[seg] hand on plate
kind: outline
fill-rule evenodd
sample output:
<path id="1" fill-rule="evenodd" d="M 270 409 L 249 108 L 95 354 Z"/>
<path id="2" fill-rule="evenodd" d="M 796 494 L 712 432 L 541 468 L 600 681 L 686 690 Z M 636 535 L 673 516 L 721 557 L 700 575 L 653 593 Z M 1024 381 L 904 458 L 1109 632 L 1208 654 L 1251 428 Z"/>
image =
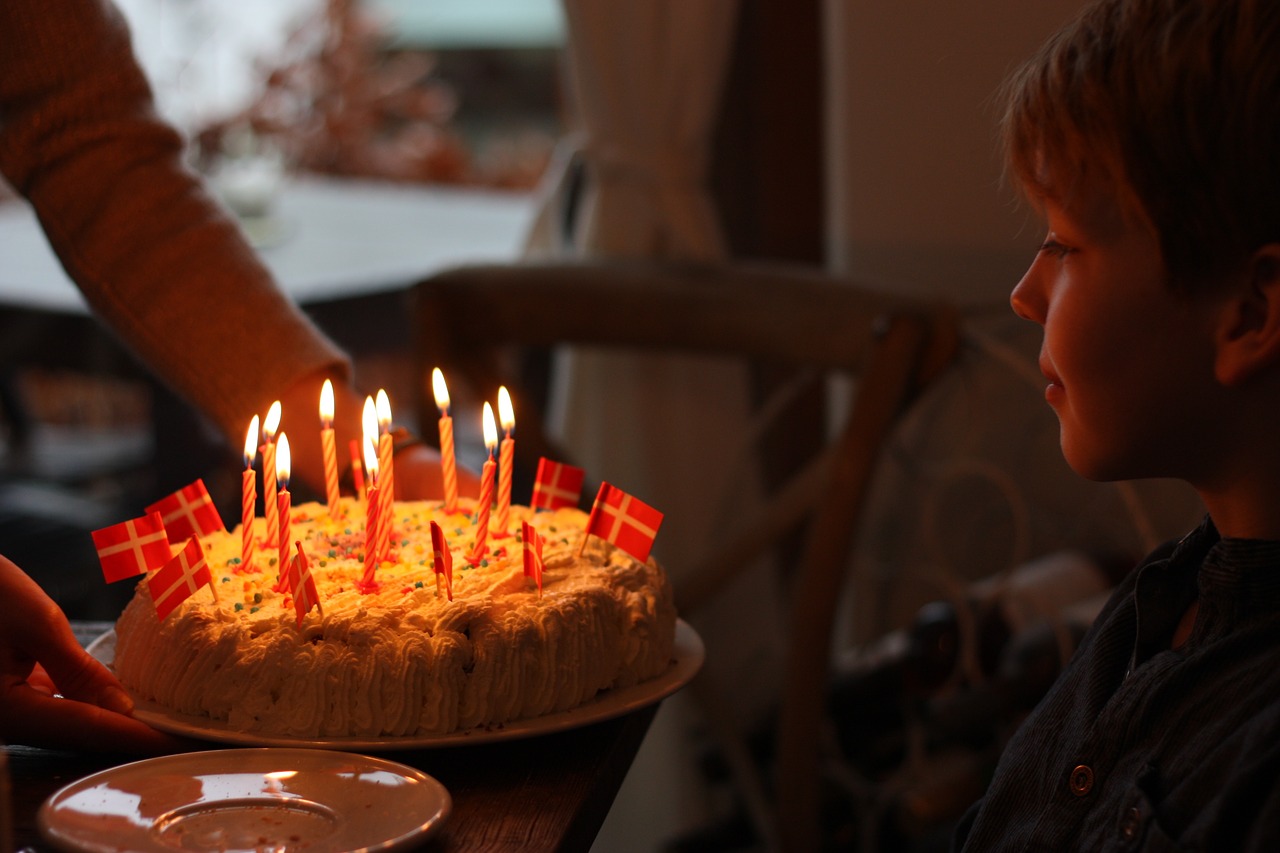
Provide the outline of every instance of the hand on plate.
<path id="1" fill-rule="evenodd" d="M 131 716 L 133 704 L 113 674 L 80 646 L 60 609 L 37 584 L 9 560 L 0 555 L 0 742 L 103 752 L 161 753 L 182 749 L 185 741 L 154 730 Z"/>

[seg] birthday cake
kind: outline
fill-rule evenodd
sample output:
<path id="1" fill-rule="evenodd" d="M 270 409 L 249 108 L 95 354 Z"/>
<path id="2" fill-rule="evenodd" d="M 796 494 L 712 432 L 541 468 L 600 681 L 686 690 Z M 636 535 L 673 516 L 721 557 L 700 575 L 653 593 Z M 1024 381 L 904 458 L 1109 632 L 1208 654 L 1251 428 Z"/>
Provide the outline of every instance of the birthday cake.
<path id="1" fill-rule="evenodd" d="M 629 686 L 661 675 L 671 665 L 676 618 L 671 587 L 654 560 L 638 560 L 600 536 L 584 537 L 589 515 L 574 507 L 547 511 L 511 506 L 507 535 L 487 530 L 487 544 L 478 555 L 475 502 L 461 499 L 455 512 L 446 513 L 439 502 L 398 502 L 393 505 L 388 549 L 371 576 L 365 556 L 364 518 L 356 501 L 343 497 L 336 519 L 325 504 L 309 503 L 291 508 L 291 539 L 299 542 L 314 585 L 315 607 L 301 608 L 286 575 L 303 563 L 281 564 L 274 548 L 258 548 L 250 566 L 243 563 L 240 529 L 198 537 L 209 572 L 206 581 L 170 610 L 157 607 L 150 584 L 142 582 L 117 623 L 114 667 L 121 681 L 139 696 L 180 713 L 222 721 L 235 730 L 306 738 L 423 736 L 487 727 L 574 708 L 611 689 Z M 436 573 L 441 555 L 433 550 L 432 521 L 443 536 L 452 573 Z M 542 542 L 536 577 L 526 572 L 526 539 Z M 265 519 L 252 521 L 255 541 L 266 539 Z"/>

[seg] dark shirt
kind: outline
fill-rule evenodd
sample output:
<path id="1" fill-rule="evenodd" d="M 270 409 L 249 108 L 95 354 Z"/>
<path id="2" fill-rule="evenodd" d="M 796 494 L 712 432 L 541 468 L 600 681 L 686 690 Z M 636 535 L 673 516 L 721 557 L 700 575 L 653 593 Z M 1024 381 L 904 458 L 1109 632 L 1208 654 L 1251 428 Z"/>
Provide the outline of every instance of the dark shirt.
<path id="1" fill-rule="evenodd" d="M 1220 538 L 1208 519 L 1169 552 L 1155 552 L 1119 586 L 1060 679 L 1010 740 L 983 800 L 969 811 L 956 833 L 956 847 L 974 851 L 1017 850 L 1133 850 L 1280 851 L 1280 542 Z M 1199 608 L 1189 640 L 1176 651 L 1168 647 L 1185 609 L 1198 597 Z"/>

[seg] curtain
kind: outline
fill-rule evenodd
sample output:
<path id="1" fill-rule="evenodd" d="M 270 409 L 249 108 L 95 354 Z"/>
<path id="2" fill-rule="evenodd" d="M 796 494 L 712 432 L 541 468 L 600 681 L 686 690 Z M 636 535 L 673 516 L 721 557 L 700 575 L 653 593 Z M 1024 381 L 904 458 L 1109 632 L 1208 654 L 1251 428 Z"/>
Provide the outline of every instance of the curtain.
<path id="1" fill-rule="evenodd" d="M 570 95 L 580 130 L 566 139 L 545 185 L 543 206 L 529 247 L 531 256 L 563 254 L 715 261 L 725 258 L 724 239 L 705 184 L 709 145 L 737 14 L 738 0 L 562 0 L 566 21 Z M 565 223 L 564 208 L 576 168 L 582 168 L 585 179 L 573 223 Z"/>
<path id="2" fill-rule="evenodd" d="M 542 190 L 541 207 L 528 243 L 528 258 L 608 258 L 720 264 L 726 259 L 725 241 L 706 183 L 710 143 L 738 11 L 738 0 L 562 0 L 566 20 L 568 84 L 577 129 L 562 141 Z M 578 349 L 557 357 L 550 425 L 598 478 L 607 479 L 667 513 L 658 551 L 678 578 L 683 558 L 701 547 L 710 524 L 706 508 L 720 498 L 689 488 L 690 477 L 708 466 L 728 464 L 723 428 L 710 422 L 732 423 L 747 403 L 742 371 L 702 360 L 661 356 L 633 356 Z M 601 323 L 623 323 L 626 318 L 600 318 Z"/>

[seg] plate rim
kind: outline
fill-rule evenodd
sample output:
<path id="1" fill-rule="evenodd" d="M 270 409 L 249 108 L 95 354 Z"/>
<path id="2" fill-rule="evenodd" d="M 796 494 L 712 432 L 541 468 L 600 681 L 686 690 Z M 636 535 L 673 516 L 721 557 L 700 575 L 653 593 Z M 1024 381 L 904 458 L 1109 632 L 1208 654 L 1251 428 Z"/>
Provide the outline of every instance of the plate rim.
<path id="1" fill-rule="evenodd" d="M 227 723 L 172 711 L 142 697 L 125 687 L 135 704 L 134 716 L 152 727 L 171 734 L 245 748 L 301 748 L 343 751 L 390 751 L 462 747 L 535 737 L 565 731 L 608 720 L 662 701 L 682 689 L 700 672 L 705 660 L 705 646 L 697 631 L 683 619 L 677 618 L 671 665 L 665 673 L 636 685 L 603 692 L 588 702 L 570 709 L 511 721 L 492 728 L 473 728 L 440 735 L 414 735 L 379 737 L 320 737 L 312 738 L 265 734 L 231 729 Z M 113 670 L 115 630 L 111 629 L 90 642 L 85 649 L 99 661 Z"/>
<path id="2" fill-rule="evenodd" d="M 100 770 L 69 782 L 47 796 L 37 810 L 36 821 L 41 838 L 56 847 L 86 853 L 121 850 L 119 840 L 96 843 L 96 837 L 75 835 L 60 827 L 55 818 L 55 804 L 60 799 L 95 787 L 102 782 L 137 772 L 161 769 L 172 764 L 196 765 L 187 771 L 196 776 L 201 770 L 200 765 L 251 758 L 245 754 L 271 755 L 273 759 L 286 760 L 293 754 L 308 761 L 329 759 L 346 764 L 358 758 L 378 769 L 389 771 L 425 784 L 436 804 L 435 810 L 425 821 L 395 836 L 372 839 L 363 849 L 398 850 L 424 842 L 436 834 L 452 814 L 454 805 L 452 794 L 440 780 L 420 769 L 385 757 L 336 750 L 302 747 L 267 747 L 217 748 L 147 757 Z M 169 849 L 158 844 L 150 849 L 157 851 Z M 139 832 L 150 837 L 148 829 L 139 826 Z"/>

